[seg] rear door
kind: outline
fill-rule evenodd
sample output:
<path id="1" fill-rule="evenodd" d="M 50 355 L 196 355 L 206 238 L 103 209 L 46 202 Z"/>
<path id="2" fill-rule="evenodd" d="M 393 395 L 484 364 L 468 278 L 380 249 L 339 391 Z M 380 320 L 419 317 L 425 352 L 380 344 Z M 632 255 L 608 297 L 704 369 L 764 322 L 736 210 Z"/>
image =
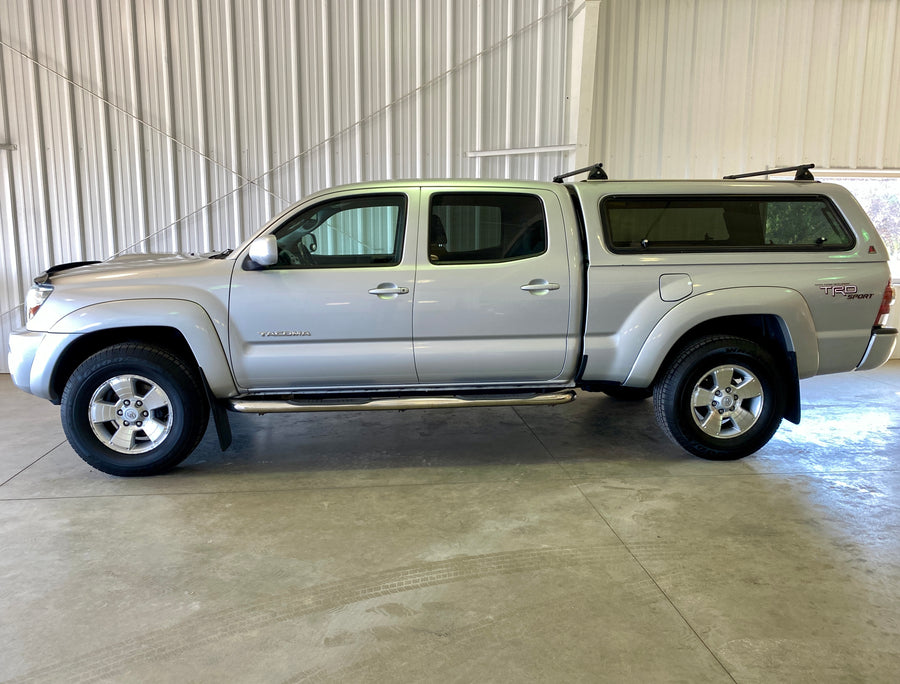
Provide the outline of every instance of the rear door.
<path id="1" fill-rule="evenodd" d="M 416 278 L 414 313 L 414 348 L 418 377 L 422 384 L 541 383 L 557 378 L 565 366 L 570 312 L 570 274 L 564 230 L 550 231 L 549 226 L 564 226 L 560 202 L 552 192 L 541 190 L 480 191 L 423 187 L 421 196 L 419 262 Z"/>

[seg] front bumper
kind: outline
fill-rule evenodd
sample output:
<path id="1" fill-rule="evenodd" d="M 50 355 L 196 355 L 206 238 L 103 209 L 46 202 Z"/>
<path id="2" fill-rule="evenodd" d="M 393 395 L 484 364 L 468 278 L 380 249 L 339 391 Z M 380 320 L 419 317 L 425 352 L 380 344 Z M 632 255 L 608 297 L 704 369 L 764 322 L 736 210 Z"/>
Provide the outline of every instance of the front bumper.
<path id="1" fill-rule="evenodd" d="M 8 363 L 13 383 L 22 390 L 33 395 L 58 403 L 60 398 L 53 389 L 52 380 L 57 363 L 63 351 L 72 339 L 79 336 L 78 334 L 59 334 L 30 331 L 26 329 L 16 329 L 11 332 L 8 339 Z"/>
<path id="2" fill-rule="evenodd" d="M 855 370 L 861 371 L 874 369 L 879 367 L 888 361 L 891 357 L 897 341 L 898 334 L 898 330 L 894 328 L 873 328 L 869 343 L 865 352 L 860 362 Z"/>
<path id="3" fill-rule="evenodd" d="M 31 394 L 31 373 L 34 363 L 34 357 L 46 333 L 31 332 L 23 329 L 17 329 L 10 333 L 8 344 L 8 365 L 13 383 L 20 389 Z"/>

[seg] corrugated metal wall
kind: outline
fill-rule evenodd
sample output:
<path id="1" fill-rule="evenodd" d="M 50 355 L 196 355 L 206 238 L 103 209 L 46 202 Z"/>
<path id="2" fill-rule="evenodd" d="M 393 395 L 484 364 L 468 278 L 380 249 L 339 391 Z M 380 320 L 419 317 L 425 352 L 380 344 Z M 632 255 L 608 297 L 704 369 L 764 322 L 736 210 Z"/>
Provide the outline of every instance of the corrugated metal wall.
<path id="1" fill-rule="evenodd" d="M 612 178 L 715 177 L 732 173 L 814 161 L 818 167 L 848 169 L 900 169 L 900 42 L 898 38 L 899 0 L 605 0 L 601 7 L 591 156 L 604 160 Z"/>
<path id="2" fill-rule="evenodd" d="M 0 0 L 0 145 L 0 217 L 1 335 L 19 323 L 19 305 L 32 277 L 53 263 L 104 258 L 123 251 L 204 251 L 234 246 L 280 208 L 322 187 L 362 180 L 428 176 L 549 178 L 567 166 L 571 144 L 567 112 L 568 56 L 572 25 L 566 0 Z M 508 154 L 496 151 L 525 148 L 550 150 Z"/>
<path id="3" fill-rule="evenodd" d="M 359 180 L 421 176 L 549 178 L 578 159 L 603 160 L 612 177 L 705 177 L 806 161 L 833 168 L 900 169 L 900 128 L 895 123 L 900 97 L 900 0 L 530 0 L 0 0 L 0 336 L 19 323 L 19 305 L 31 277 L 53 263 L 102 258 L 127 250 L 205 251 L 233 246 L 286 204 L 323 187 Z M 594 65 L 593 73 L 577 73 L 581 64 Z"/>

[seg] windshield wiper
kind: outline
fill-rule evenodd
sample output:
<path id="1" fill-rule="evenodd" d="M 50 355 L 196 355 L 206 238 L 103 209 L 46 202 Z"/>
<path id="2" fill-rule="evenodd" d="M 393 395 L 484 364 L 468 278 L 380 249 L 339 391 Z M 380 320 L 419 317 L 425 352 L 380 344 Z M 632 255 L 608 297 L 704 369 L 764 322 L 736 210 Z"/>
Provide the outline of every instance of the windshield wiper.
<path id="1" fill-rule="evenodd" d="M 209 258 L 212 259 L 222 259 L 226 258 L 229 254 L 233 252 L 233 249 L 230 248 L 216 254 L 211 255 Z"/>

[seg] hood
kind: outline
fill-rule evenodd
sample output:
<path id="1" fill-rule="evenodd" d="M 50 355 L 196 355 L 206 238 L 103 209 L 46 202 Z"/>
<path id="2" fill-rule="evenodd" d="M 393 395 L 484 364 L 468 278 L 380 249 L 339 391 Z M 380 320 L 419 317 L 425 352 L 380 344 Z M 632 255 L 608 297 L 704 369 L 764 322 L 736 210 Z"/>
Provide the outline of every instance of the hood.
<path id="1" fill-rule="evenodd" d="M 207 261 L 211 255 L 161 254 L 126 254 L 117 256 L 105 261 L 90 261 L 74 262 L 53 266 L 35 279 L 36 284 L 56 283 L 74 277 L 101 275 L 112 275 L 120 271 L 123 277 L 127 274 L 141 274 L 149 271 L 164 270 L 186 264 Z"/>

